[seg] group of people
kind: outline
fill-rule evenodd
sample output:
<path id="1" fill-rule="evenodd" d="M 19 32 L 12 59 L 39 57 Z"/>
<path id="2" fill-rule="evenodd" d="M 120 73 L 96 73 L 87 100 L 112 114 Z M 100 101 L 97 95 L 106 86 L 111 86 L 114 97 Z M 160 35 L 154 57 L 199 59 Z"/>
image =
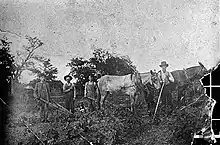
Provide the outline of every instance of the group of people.
<path id="1" fill-rule="evenodd" d="M 64 96 L 65 100 L 65 104 L 66 108 L 67 109 L 73 113 L 74 113 L 74 102 L 76 98 L 76 88 L 73 83 L 69 82 L 73 79 L 70 75 L 68 75 L 64 77 L 64 79 L 66 82 L 63 87 Z M 90 111 L 94 111 L 95 109 L 95 105 L 97 97 L 98 92 L 97 94 L 98 88 L 97 83 L 93 80 L 93 76 L 91 74 L 88 78 L 89 81 L 85 83 L 84 96 L 88 101 L 89 105 L 89 109 Z"/>
<path id="2" fill-rule="evenodd" d="M 64 78 L 66 82 L 63 86 L 65 108 L 71 112 L 74 113 L 74 107 L 76 96 L 76 87 L 71 81 L 73 78 L 69 75 L 64 76 Z M 84 99 L 85 97 L 88 101 L 89 103 L 89 109 L 90 111 L 94 111 L 95 109 L 95 105 L 97 97 L 97 85 L 95 81 L 94 82 L 93 77 L 91 74 L 88 78 L 89 80 L 90 81 L 86 82 L 84 92 Z M 34 97 L 36 98 L 40 98 L 46 101 L 50 102 L 51 99 L 50 90 L 49 84 L 45 81 L 45 77 L 43 76 L 44 75 L 40 76 L 40 82 L 38 82 L 35 86 L 34 93 Z M 42 102 L 43 101 L 39 102 L 40 113 L 40 117 L 42 122 L 48 122 L 48 103 Z"/>
<path id="3" fill-rule="evenodd" d="M 170 105 L 172 108 L 171 91 L 175 86 L 173 82 L 174 82 L 174 78 L 171 73 L 167 71 L 167 67 L 170 66 L 165 62 L 167 61 L 162 61 L 160 65 L 161 69 L 159 72 L 159 81 L 163 84 L 164 84 L 162 91 L 161 100 L 164 105 L 165 103 L 165 106 Z M 76 97 L 76 89 L 75 85 L 70 81 L 73 79 L 70 75 L 66 75 L 64 79 L 66 82 L 63 86 L 64 97 L 65 101 L 65 105 L 66 109 L 67 109 L 73 113 L 74 113 L 74 104 Z M 89 81 L 85 83 L 84 96 L 88 101 L 89 103 L 89 110 L 93 112 L 95 108 L 95 104 L 97 100 L 98 87 L 96 82 L 94 82 L 92 74 L 88 77 Z M 35 97 L 37 97 L 41 98 L 50 102 L 50 90 L 49 85 L 45 80 L 45 78 L 46 77 L 42 76 L 40 77 L 41 81 L 36 84 L 34 92 Z M 40 110 L 40 115 L 42 119 L 43 123 L 48 121 L 48 104 L 43 102 L 39 102 Z"/>

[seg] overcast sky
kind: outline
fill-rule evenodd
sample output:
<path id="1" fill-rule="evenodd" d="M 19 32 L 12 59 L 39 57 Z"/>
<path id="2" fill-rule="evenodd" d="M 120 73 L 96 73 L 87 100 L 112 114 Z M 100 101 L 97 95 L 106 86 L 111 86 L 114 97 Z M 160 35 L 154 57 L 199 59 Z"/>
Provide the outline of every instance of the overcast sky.
<path id="1" fill-rule="evenodd" d="M 159 69 L 158 66 L 162 60 L 166 60 L 170 65 L 169 70 L 180 69 L 196 65 L 201 61 L 207 68 L 211 68 L 217 64 L 220 55 L 219 50 L 219 34 L 217 33 L 219 26 L 219 18 L 217 14 L 219 7 L 217 1 L 209 0 L 119 0 L 55 0 L 51 1 L 35 0 L 16 0 L 1 1 L 0 10 L 0 29 L 10 31 L 22 35 L 36 36 L 45 43 L 36 53 L 51 59 L 54 66 L 58 68 L 59 73 L 57 78 L 63 80 L 63 76 L 69 72 L 65 65 L 69 62 L 72 57 L 76 56 L 89 57 L 94 48 L 102 48 L 124 55 L 128 55 L 137 67 L 140 72 L 145 72 L 151 69 Z M 24 40 L 14 35 L 7 35 L 14 41 L 13 50 L 21 49 L 21 44 L 23 44 Z M 23 82 L 26 82 L 33 78 L 27 73 L 23 73 Z"/>

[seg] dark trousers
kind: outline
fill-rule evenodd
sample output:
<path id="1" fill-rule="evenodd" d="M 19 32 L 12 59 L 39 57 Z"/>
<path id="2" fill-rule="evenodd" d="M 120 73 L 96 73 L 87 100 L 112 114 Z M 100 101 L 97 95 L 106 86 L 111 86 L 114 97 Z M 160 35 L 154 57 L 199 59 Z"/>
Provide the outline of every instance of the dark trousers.
<path id="1" fill-rule="evenodd" d="M 72 112 L 73 114 L 74 110 L 74 104 L 75 100 L 71 97 L 73 96 L 68 95 L 64 97 L 67 97 L 65 99 L 65 103 L 66 109 Z"/>
<path id="2" fill-rule="evenodd" d="M 40 118 L 44 121 L 46 121 L 48 118 L 48 104 L 47 104 L 43 102 L 39 102 L 40 114 Z"/>
<path id="3" fill-rule="evenodd" d="M 96 100 L 94 99 L 88 98 L 89 107 L 89 111 L 94 111 L 96 107 L 95 108 L 96 104 Z"/>
<path id="4" fill-rule="evenodd" d="M 170 83 L 166 85 L 165 85 L 162 91 L 161 97 L 162 105 L 164 105 L 167 109 L 168 104 L 171 108 L 172 109 L 173 109 L 172 98 L 172 91 L 173 91 L 175 87 L 175 83 Z"/>

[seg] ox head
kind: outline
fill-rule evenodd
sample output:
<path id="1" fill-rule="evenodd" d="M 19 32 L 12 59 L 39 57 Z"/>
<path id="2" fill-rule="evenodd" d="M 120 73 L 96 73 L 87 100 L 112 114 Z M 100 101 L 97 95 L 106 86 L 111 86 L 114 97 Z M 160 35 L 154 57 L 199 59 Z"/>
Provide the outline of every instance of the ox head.
<path id="1" fill-rule="evenodd" d="M 159 74 L 154 70 L 155 71 L 150 70 L 151 78 L 151 82 L 154 86 L 156 89 L 160 89 L 161 85 L 159 79 Z"/>
<path id="2" fill-rule="evenodd" d="M 134 71 L 133 75 L 132 73 L 132 78 L 131 78 L 134 82 L 139 83 L 143 84 L 142 83 L 142 82 L 140 74 L 138 71 Z"/>

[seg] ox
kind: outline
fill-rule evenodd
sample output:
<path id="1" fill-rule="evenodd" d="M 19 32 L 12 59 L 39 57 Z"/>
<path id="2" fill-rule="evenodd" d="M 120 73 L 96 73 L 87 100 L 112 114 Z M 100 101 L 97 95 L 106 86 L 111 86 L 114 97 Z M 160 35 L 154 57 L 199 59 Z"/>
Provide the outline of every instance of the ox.
<path id="1" fill-rule="evenodd" d="M 143 84 L 145 88 L 145 90 L 147 93 L 145 96 L 145 100 L 147 103 L 148 109 L 151 110 L 152 108 L 154 96 L 156 95 L 158 89 L 159 90 L 161 86 L 161 85 L 159 81 L 158 73 L 154 72 L 151 70 L 150 72 L 142 73 L 140 73 L 141 79 Z"/>
<path id="2" fill-rule="evenodd" d="M 183 82 L 187 80 L 188 81 L 192 81 L 196 79 L 200 79 L 205 75 L 209 73 L 210 71 L 207 70 L 201 62 L 199 62 L 199 66 L 195 66 L 181 70 L 176 70 L 171 72 L 176 82 Z"/>
<path id="3" fill-rule="evenodd" d="M 98 88 L 99 92 L 98 95 L 100 99 L 99 100 L 99 104 L 103 109 L 104 103 L 108 95 L 113 94 L 115 95 L 113 96 L 117 96 L 117 94 L 121 94 L 121 93 L 129 96 L 131 103 L 130 101 L 131 106 L 131 110 L 133 113 L 134 109 L 134 104 L 136 104 L 136 102 L 139 96 L 143 95 L 143 92 L 139 92 L 143 90 L 140 74 L 136 72 L 134 74 L 130 74 L 122 76 L 108 75 L 102 76 L 102 77 L 98 79 Z"/>
<path id="4" fill-rule="evenodd" d="M 182 97 L 185 104 L 185 96 L 184 92 L 187 92 L 188 89 L 193 88 L 194 93 L 197 90 L 204 90 L 201 87 L 201 85 L 197 85 L 200 88 L 195 88 L 195 82 L 198 82 L 202 77 L 210 72 L 211 71 L 207 70 L 201 62 L 199 62 L 199 66 L 195 66 L 191 67 L 181 70 L 176 70 L 171 72 L 171 73 L 173 76 L 175 81 L 174 82 L 175 85 L 174 90 L 169 90 L 172 91 L 177 91 L 178 95 L 177 104 L 179 107 L 181 104 Z"/>
<path id="5" fill-rule="evenodd" d="M 176 85 L 176 89 L 178 89 L 178 103 L 180 106 L 181 100 L 182 96 L 183 97 L 183 101 L 185 104 L 185 98 L 183 93 L 186 89 L 190 87 L 192 88 L 194 93 L 196 93 L 197 90 L 200 91 L 204 90 L 203 89 L 201 83 L 200 84 L 200 85 L 196 85 L 196 83 L 198 84 L 198 80 L 199 80 L 203 77 L 210 72 L 210 71 L 206 69 L 204 65 L 200 62 L 199 61 L 199 66 L 195 66 L 191 67 L 181 70 L 176 70 L 171 72 L 174 78 Z M 196 88 L 196 86 L 198 87 L 200 88 Z"/>

